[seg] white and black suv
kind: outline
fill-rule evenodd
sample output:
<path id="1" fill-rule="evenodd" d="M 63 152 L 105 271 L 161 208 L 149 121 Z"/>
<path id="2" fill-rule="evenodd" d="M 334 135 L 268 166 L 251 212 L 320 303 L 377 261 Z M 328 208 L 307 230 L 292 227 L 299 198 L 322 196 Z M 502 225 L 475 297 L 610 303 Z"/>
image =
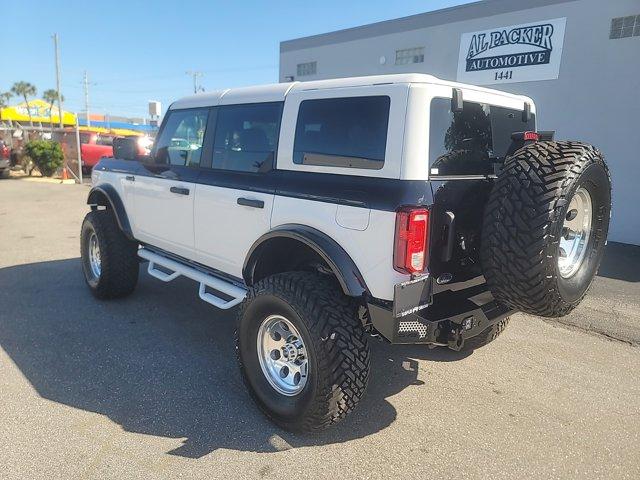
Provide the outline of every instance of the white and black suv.
<path id="1" fill-rule="evenodd" d="M 536 132 L 536 111 L 531 98 L 445 81 L 420 73 L 279 84 L 221 91 L 188 97 L 170 105 L 150 156 L 103 159 L 93 170 L 88 212 L 81 229 L 81 249 L 84 274 L 91 291 L 100 299 L 128 296 L 136 287 L 140 260 L 147 261 L 149 274 L 167 283 L 181 275 L 197 281 L 201 299 L 225 310 L 238 305 L 237 352 L 243 378 L 256 402 L 275 423 L 292 430 L 319 430 L 340 420 L 357 405 L 367 386 L 370 362 L 368 337 L 376 334 L 393 343 L 415 343 L 473 350 L 493 340 L 506 326 L 509 314 L 518 311 L 550 317 L 565 315 L 582 300 L 599 266 L 607 236 L 611 205 L 611 186 L 608 170 L 598 149 L 582 142 L 552 140 L 553 132 Z"/>

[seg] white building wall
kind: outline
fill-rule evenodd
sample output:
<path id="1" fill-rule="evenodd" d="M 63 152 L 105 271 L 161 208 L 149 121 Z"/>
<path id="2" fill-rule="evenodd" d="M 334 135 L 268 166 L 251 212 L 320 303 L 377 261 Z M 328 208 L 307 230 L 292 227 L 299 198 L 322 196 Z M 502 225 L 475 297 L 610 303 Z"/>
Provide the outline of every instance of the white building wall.
<path id="1" fill-rule="evenodd" d="M 611 18 L 640 14 L 640 0 L 576 0 L 522 10 L 365 38 L 331 43 L 331 34 L 319 41 L 327 44 L 295 49 L 295 41 L 282 44 L 280 59 L 280 82 L 290 75 L 296 76 L 296 64 L 317 61 L 317 75 L 294 78 L 299 81 L 363 75 L 409 72 L 429 73 L 448 80 L 456 80 L 460 38 L 463 33 L 563 17 L 567 19 L 559 79 L 487 86 L 533 97 L 538 109 L 538 127 L 542 130 L 556 130 L 556 138 L 584 140 L 599 147 L 605 155 L 612 173 L 614 207 L 609 239 L 640 245 L 640 85 L 640 36 L 609 40 Z M 395 66 L 395 50 L 425 46 L 425 63 Z M 490 14 L 491 2 L 487 2 L 487 14 Z M 386 63 L 379 62 L 381 57 L 386 57 Z"/>

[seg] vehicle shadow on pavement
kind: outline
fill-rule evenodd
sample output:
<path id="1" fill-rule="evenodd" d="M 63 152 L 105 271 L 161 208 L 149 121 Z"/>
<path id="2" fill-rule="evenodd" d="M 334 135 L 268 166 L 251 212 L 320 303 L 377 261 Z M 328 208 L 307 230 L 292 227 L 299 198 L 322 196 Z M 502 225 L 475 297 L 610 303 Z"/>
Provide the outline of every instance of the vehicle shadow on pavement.
<path id="1" fill-rule="evenodd" d="M 236 363 L 233 341 L 235 311 L 228 312 L 217 310 L 198 299 L 194 282 L 178 279 L 171 287 L 149 277 L 142 268 L 138 290 L 126 299 L 107 302 L 95 300 L 84 285 L 79 259 L 71 259 L 0 268 L 0 344 L 41 397 L 73 407 L 105 415 L 127 431 L 171 438 L 186 438 L 182 445 L 168 453 L 190 458 L 199 458 L 219 448 L 264 452 L 273 452 L 296 447 L 339 443 L 373 434 L 389 426 L 396 418 L 396 410 L 386 399 L 406 388 L 428 388 L 418 373 L 418 358 L 444 362 L 462 359 L 466 354 L 440 349 L 430 350 L 423 346 L 392 346 L 372 339 L 372 375 L 367 393 L 359 408 L 338 426 L 319 434 L 301 435 L 286 432 L 274 426 L 260 413 L 245 391 Z"/>
<path id="2" fill-rule="evenodd" d="M 598 276 L 627 281 L 628 282 L 640 282 L 640 246 L 615 242 L 608 242 L 600 267 L 598 271 Z"/>

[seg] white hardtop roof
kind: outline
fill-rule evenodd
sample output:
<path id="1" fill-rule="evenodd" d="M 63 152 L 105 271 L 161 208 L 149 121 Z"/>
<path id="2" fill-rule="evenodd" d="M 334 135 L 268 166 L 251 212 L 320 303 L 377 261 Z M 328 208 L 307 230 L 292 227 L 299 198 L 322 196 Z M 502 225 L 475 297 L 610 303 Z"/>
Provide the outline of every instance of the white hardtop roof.
<path id="1" fill-rule="evenodd" d="M 516 95 L 501 91 L 443 80 L 431 75 L 416 73 L 408 73 L 406 74 L 394 74 L 352 77 L 302 82 L 296 82 L 280 83 L 220 90 L 188 96 L 180 99 L 170 105 L 169 110 L 176 109 L 206 107 L 222 105 L 272 102 L 283 101 L 289 92 L 340 88 L 389 84 L 432 84 L 495 93 L 506 97 L 515 98 L 525 101 L 529 101 L 528 97 Z"/>

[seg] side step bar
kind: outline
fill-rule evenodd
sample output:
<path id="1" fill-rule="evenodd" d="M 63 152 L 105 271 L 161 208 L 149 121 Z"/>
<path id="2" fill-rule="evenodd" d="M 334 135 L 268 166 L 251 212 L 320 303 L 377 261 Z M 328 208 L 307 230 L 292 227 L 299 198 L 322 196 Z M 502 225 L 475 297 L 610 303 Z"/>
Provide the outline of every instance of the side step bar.
<path id="1" fill-rule="evenodd" d="M 185 276 L 199 283 L 199 295 L 202 300 L 212 305 L 221 309 L 228 309 L 240 303 L 246 295 L 247 290 L 220 278 L 206 273 L 197 269 L 151 251 L 145 248 L 137 250 L 140 257 L 149 261 L 148 269 L 148 273 L 152 276 L 164 282 L 169 282 L 181 276 Z M 211 289 L 231 297 L 231 299 L 227 300 L 206 291 L 207 287 Z M 157 268 L 159 266 L 172 273 L 168 273 Z"/>

